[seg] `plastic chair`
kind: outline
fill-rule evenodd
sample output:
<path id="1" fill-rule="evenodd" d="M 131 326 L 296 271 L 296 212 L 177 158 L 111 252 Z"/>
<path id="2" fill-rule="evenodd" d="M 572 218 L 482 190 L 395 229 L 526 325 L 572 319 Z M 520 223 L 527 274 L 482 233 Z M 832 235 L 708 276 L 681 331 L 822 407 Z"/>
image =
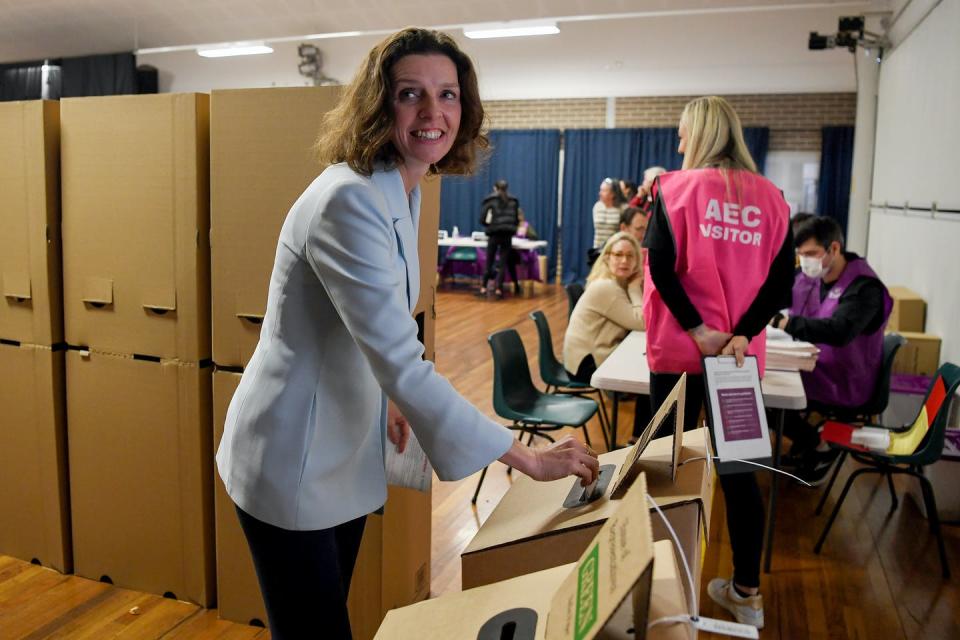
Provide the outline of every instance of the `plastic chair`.
<path id="1" fill-rule="evenodd" d="M 579 283 L 571 283 L 565 286 L 565 290 L 567 294 L 568 302 L 568 318 L 570 317 L 579 299 L 582 295 L 584 291 L 584 285 Z"/>
<path id="2" fill-rule="evenodd" d="M 898 504 L 892 478 L 893 474 L 903 474 L 915 477 L 920 483 L 925 507 L 931 532 L 937 539 L 943 578 L 950 578 L 950 573 L 933 490 L 929 481 L 923 474 L 923 468 L 938 461 L 942 455 L 949 407 L 960 384 L 960 367 L 946 362 L 938 370 L 928 390 L 923 406 L 918 414 L 918 419 L 926 418 L 929 428 L 914 452 L 908 455 L 893 455 L 830 443 L 843 451 L 837 469 L 848 455 L 865 466 L 853 472 L 848 479 L 824 529 L 814 548 L 814 552 L 819 554 L 827 536 L 855 479 L 863 474 L 876 473 L 886 476 L 892 496 L 891 514 L 897 508 Z M 909 428 L 902 427 L 891 431 L 902 432 Z"/>
<path id="3" fill-rule="evenodd" d="M 591 395 L 596 394 L 600 408 L 599 417 L 607 449 L 611 451 L 609 418 L 606 409 L 603 392 L 587 384 L 572 379 L 564 366 L 556 357 L 554 352 L 551 332 L 547 318 L 541 310 L 537 310 L 529 314 L 531 319 L 535 322 L 537 328 L 539 341 L 539 369 L 542 380 L 546 383 L 545 393 L 551 392 L 577 396 Z"/>
<path id="4" fill-rule="evenodd" d="M 904 337 L 896 333 L 891 333 L 883 337 L 883 343 L 881 367 L 874 390 L 870 398 L 862 406 L 851 408 L 843 408 L 818 404 L 814 402 L 809 402 L 808 409 L 825 415 L 825 420 L 832 420 L 851 423 L 867 422 L 878 419 L 879 415 L 888 407 L 892 369 L 895 357 L 898 351 L 907 341 Z"/>
<path id="5" fill-rule="evenodd" d="M 518 332 L 512 328 L 491 334 L 487 339 L 492 351 L 494 368 L 493 405 L 498 416 L 513 421 L 509 428 L 529 436 L 528 444 L 536 437 L 541 437 L 553 442 L 554 440 L 547 432 L 570 426 L 583 428 L 586 444 L 590 444 L 586 424 L 597 412 L 598 404 L 589 398 L 541 393 L 533 384 L 525 350 Z M 485 466 L 471 501 L 475 505 L 487 471 Z"/>

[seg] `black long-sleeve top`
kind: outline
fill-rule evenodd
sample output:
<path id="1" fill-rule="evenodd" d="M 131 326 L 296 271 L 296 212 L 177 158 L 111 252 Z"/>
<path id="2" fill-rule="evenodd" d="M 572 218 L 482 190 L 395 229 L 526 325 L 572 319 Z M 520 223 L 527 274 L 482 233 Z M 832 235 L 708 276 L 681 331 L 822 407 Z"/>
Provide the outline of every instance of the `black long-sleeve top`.
<path id="1" fill-rule="evenodd" d="M 688 331 L 702 324 L 702 318 L 685 291 L 675 270 L 676 252 L 674 240 L 662 198 L 657 195 L 644 240 L 644 246 L 648 251 L 649 265 L 652 279 L 665 304 L 683 328 Z M 790 306 L 795 263 L 792 231 L 788 225 L 784 241 L 773 262 L 767 276 L 756 297 L 734 328 L 733 334 L 751 339 L 763 330 L 771 317 L 781 309 Z"/>

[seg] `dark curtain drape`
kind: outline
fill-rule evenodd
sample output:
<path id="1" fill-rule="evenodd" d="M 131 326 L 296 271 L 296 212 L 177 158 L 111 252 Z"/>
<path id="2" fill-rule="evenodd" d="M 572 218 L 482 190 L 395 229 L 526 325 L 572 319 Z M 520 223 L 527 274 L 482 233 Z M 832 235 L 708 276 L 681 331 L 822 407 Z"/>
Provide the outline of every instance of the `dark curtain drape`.
<path id="1" fill-rule="evenodd" d="M 642 133 L 640 129 L 567 129 L 564 134 L 563 202 L 562 207 L 562 282 L 566 284 L 585 278 L 587 272 L 586 253 L 592 246 L 594 234 L 592 216 L 592 209 L 597 200 L 600 184 L 606 178 L 638 177 L 642 171 L 640 162 Z"/>
<path id="2" fill-rule="evenodd" d="M 769 144 L 769 128 L 765 127 L 745 127 L 743 131 L 746 145 L 757 167 L 759 173 L 763 174 L 765 170 L 765 165 Z"/>
<path id="3" fill-rule="evenodd" d="M 451 232 L 456 225 L 462 235 L 468 235 L 471 231 L 483 229 L 479 224 L 481 200 L 492 191 L 494 181 L 501 179 L 507 180 L 510 193 L 517 197 L 527 220 L 535 229 L 541 239 L 548 241 L 547 255 L 550 272 L 555 270 L 560 132 L 556 130 L 492 130 L 489 135 L 492 147 L 490 157 L 473 176 L 463 177 L 449 176 L 442 178 L 440 228 Z"/>
<path id="4" fill-rule="evenodd" d="M 566 283 L 584 279 L 587 274 L 586 253 L 593 243 L 592 207 L 597 200 L 600 183 L 605 177 L 628 178 L 641 182 L 644 169 L 659 165 L 669 170 L 678 170 L 682 165 L 683 156 L 676 151 L 679 141 L 676 127 L 629 129 L 569 129 L 565 131 L 564 146 L 563 201 L 561 226 L 563 263 L 562 281 Z M 769 129 L 764 127 L 744 128 L 745 141 L 761 173 L 764 169 L 769 141 Z"/>
<path id="5" fill-rule="evenodd" d="M 847 225 L 853 153 L 854 133 L 854 126 L 827 126 L 822 129 L 822 140 L 820 170 L 818 187 L 817 210 L 818 215 L 826 215 L 836 220 L 846 234 Z"/>
<path id="6" fill-rule="evenodd" d="M 131 94 L 137 93 L 137 83 L 136 60 L 133 53 L 120 53 L 72 58 L 64 58 L 61 63 L 63 83 L 61 97 L 74 97 Z"/>
<path id="7" fill-rule="evenodd" d="M 41 67 L 43 62 L 25 63 L 21 65 L 0 65 L 0 101 L 29 100 L 41 99 L 42 93 L 42 72 Z"/>

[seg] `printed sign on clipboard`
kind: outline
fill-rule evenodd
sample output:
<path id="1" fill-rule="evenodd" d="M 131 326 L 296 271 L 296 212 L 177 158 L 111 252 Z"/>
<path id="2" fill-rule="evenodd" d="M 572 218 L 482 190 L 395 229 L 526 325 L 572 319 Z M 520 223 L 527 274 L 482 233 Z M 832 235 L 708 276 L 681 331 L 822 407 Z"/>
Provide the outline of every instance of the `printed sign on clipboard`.
<path id="1" fill-rule="evenodd" d="M 719 458 L 717 469 L 720 474 L 753 471 L 757 470 L 755 466 L 737 462 L 737 460 L 747 460 L 763 464 L 770 464 L 772 452 L 763 400 L 757 360 L 755 356 L 746 356 L 743 367 L 737 367 L 736 360 L 733 356 L 703 357 L 704 380 L 706 389 L 706 402 L 711 434 L 716 454 Z"/>

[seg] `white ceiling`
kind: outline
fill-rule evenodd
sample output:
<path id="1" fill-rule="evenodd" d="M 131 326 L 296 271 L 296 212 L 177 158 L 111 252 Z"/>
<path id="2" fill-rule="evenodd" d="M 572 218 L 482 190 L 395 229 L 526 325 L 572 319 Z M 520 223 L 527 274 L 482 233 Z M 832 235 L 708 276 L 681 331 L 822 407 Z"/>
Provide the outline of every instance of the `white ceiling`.
<path id="1" fill-rule="evenodd" d="M 807 52 L 808 31 L 835 32 L 837 16 L 889 9 L 890 0 L 794 0 L 786 3 L 769 0 L 355 0 L 55 0 L 0 0 L 0 62 L 251 40 L 293 39 L 289 42 L 274 42 L 274 55 L 212 60 L 200 59 L 193 50 L 139 56 L 139 60 L 160 68 L 162 90 L 205 91 L 216 88 L 295 85 L 305 83 L 296 73 L 296 44 L 307 34 L 353 31 L 367 32 L 356 37 L 315 41 L 326 56 L 326 74 L 346 82 L 366 51 L 387 32 L 411 24 L 446 28 L 477 61 L 485 98 L 509 98 L 827 91 L 855 90 L 850 54 L 844 51 Z M 533 18 L 559 18 L 560 36 L 475 41 L 464 39 L 456 25 Z"/>

